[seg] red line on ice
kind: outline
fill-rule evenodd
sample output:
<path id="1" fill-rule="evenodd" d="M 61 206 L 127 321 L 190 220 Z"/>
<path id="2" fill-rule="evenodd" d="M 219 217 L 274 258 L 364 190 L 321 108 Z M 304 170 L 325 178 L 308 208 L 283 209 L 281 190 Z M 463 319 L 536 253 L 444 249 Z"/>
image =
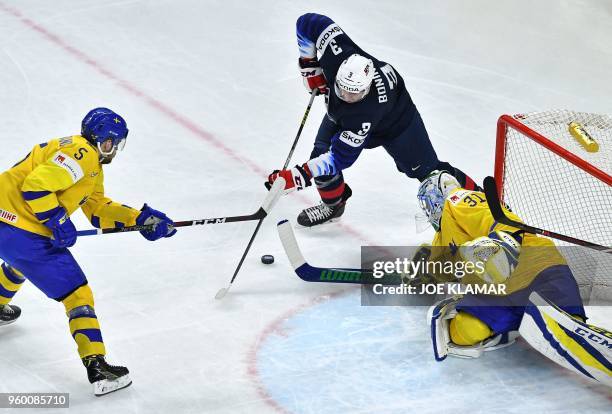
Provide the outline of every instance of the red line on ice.
<path id="1" fill-rule="evenodd" d="M 91 67 L 104 77 L 113 81 L 121 88 L 144 101 L 146 104 L 162 113 L 192 133 L 215 147 L 230 158 L 241 163 L 246 163 L 251 170 L 261 175 L 267 175 L 266 170 L 262 168 L 249 159 L 243 158 L 239 156 L 231 149 L 213 135 L 205 130 L 189 119 L 174 110 L 162 102 L 148 94 L 133 84 L 120 77 L 87 54 L 66 42 L 60 37 L 22 14 L 19 10 L 1 3 L 0 8 L 18 19 L 26 26 L 42 35 L 44 38 L 58 46 L 77 60 Z"/>
<path id="2" fill-rule="evenodd" d="M 24 15 L 17 9 L 0 2 L 0 9 L 16 18 L 27 27 L 37 32 L 45 38 L 59 47 L 79 61 L 91 67 L 101 75 L 106 78 L 113 81 L 121 88 L 136 97 L 142 100 L 148 105 L 210 144 L 234 161 L 245 164 L 254 172 L 266 178 L 270 170 L 262 167 L 252 160 L 246 157 L 240 156 L 233 150 L 212 134 L 159 100 L 150 95 L 130 82 L 120 77 L 90 56 L 70 44 L 54 33 Z M 366 236 L 356 229 L 346 224 L 337 223 L 345 232 L 369 245 L 375 245 Z M 299 195 L 300 200 L 306 204 L 308 199 Z"/>
<path id="3" fill-rule="evenodd" d="M 355 288 L 349 288 L 334 293 L 322 295 L 314 298 L 285 312 L 266 325 L 260 333 L 247 354 L 247 374 L 255 384 L 257 392 L 263 401 L 280 413 L 288 413 L 288 411 L 277 402 L 272 397 L 267 391 L 261 379 L 257 365 L 257 356 L 262 345 L 270 335 L 288 336 L 288 333 L 283 330 L 282 326 L 285 321 L 308 308 L 316 305 L 326 300 L 333 299 L 353 290 Z"/>

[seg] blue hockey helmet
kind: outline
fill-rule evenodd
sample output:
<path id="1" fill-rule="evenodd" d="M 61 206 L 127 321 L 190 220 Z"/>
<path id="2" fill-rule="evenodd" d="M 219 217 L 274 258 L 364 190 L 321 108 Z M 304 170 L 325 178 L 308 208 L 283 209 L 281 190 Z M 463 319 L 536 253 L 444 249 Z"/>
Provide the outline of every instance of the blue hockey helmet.
<path id="1" fill-rule="evenodd" d="M 111 156 L 115 154 L 117 150 L 122 150 L 125 145 L 128 133 L 128 129 L 125 120 L 119 115 L 113 111 L 107 108 L 100 107 L 89 111 L 82 121 L 81 135 L 85 138 L 100 151 L 101 156 Z"/>

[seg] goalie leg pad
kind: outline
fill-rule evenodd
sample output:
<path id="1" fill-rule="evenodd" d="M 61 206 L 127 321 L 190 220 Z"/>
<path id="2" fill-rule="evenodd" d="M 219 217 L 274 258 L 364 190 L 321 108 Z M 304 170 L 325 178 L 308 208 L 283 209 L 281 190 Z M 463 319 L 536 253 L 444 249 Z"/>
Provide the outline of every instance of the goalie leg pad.
<path id="1" fill-rule="evenodd" d="M 439 302 L 431 307 L 428 313 L 428 320 L 430 324 L 434 356 L 437 361 L 442 361 L 449 355 L 462 358 L 476 358 L 481 356 L 484 352 L 499 349 L 511 345 L 518 336 L 518 331 L 508 331 L 492 336 L 493 332 L 486 324 L 475 317 L 464 312 L 458 312 L 456 307 L 460 299 L 456 297 L 450 297 Z M 458 339 L 459 335 L 455 330 L 463 323 L 464 331 L 461 336 L 472 336 L 469 341 Z M 466 344 L 472 342 L 468 346 L 455 343 L 453 339 Z M 454 320 L 459 317 L 458 322 Z"/>
<path id="2" fill-rule="evenodd" d="M 526 307 L 524 316 L 519 329 L 520 334 L 532 347 L 558 364 L 591 379 L 612 387 L 612 332 L 584 323 L 580 320 L 571 316 L 534 291 L 529 298 L 531 306 Z"/>
<path id="3" fill-rule="evenodd" d="M 448 355 L 448 346 L 450 342 L 449 324 L 451 319 L 457 314 L 455 307 L 460 298 L 454 296 L 442 300 L 430 307 L 428 311 L 427 319 L 430 324 L 433 349 L 436 361 L 443 361 Z"/>

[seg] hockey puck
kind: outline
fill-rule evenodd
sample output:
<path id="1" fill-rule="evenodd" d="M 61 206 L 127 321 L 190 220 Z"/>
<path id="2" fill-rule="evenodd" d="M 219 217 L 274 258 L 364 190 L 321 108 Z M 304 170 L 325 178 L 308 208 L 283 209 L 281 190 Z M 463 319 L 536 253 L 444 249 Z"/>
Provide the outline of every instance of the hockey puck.
<path id="1" fill-rule="evenodd" d="M 274 256 L 270 255 L 263 255 L 261 258 L 261 262 L 268 265 L 274 263 Z"/>

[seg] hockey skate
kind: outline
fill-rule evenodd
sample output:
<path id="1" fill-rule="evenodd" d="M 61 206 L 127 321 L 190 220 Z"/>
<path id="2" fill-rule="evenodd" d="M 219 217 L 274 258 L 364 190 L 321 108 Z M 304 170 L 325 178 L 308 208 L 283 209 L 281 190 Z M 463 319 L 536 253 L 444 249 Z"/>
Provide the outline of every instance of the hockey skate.
<path id="1" fill-rule="evenodd" d="M 109 365 L 105 360 L 104 356 L 100 355 L 94 355 L 83 358 L 83 363 L 87 369 L 88 378 L 93 387 L 95 396 L 100 396 L 128 387 L 132 382 L 129 376 L 129 370 L 125 367 Z"/>
<path id="2" fill-rule="evenodd" d="M 352 195 L 352 191 L 348 185 L 346 185 L 340 203 L 334 206 L 329 206 L 321 201 L 318 205 L 304 209 L 298 216 L 297 219 L 298 224 L 305 227 L 311 227 L 326 223 L 330 223 L 338 220 L 344 213 L 346 202 Z"/>
<path id="3" fill-rule="evenodd" d="M 14 322 L 19 318 L 21 313 L 21 309 L 14 305 L 10 305 L 0 305 L 0 326 L 10 324 Z"/>

